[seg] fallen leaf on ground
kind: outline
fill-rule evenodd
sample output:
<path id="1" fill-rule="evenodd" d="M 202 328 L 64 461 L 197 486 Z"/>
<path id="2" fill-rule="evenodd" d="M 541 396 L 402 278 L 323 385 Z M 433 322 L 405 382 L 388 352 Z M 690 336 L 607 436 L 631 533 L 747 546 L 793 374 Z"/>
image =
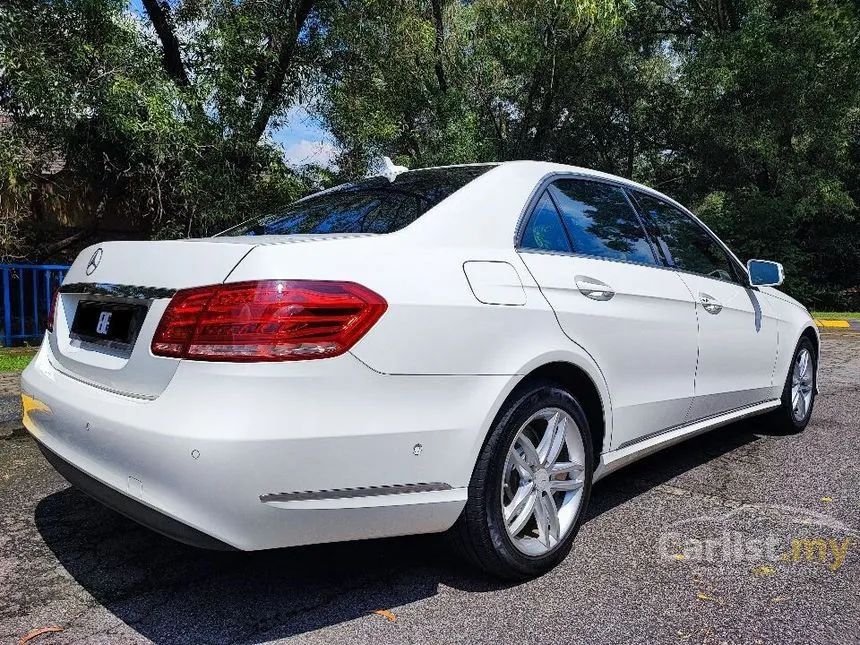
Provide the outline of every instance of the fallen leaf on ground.
<path id="1" fill-rule="evenodd" d="M 41 635 L 48 633 L 63 632 L 64 628 L 56 625 L 54 626 L 48 626 L 36 628 L 33 629 L 19 639 L 19 645 L 23 645 L 29 641 Z"/>
<path id="2" fill-rule="evenodd" d="M 685 558 L 686 557 L 682 554 L 674 554 L 673 556 L 675 560 L 680 561 L 684 560 Z"/>
<path id="3" fill-rule="evenodd" d="M 832 497 L 826 496 L 824 497 L 822 497 L 821 500 L 822 502 L 826 502 L 828 503 L 833 501 Z"/>
<path id="4" fill-rule="evenodd" d="M 387 610 L 375 610 L 373 613 L 384 617 L 391 622 L 396 622 L 396 617 L 391 611 Z"/>
<path id="5" fill-rule="evenodd" d="M 719 602 L 720 601 L 716 598 L 707 594 L 701 592 L 697 594 L 697 598 L 701 600 L 706 600 L 710 601 Z"/>

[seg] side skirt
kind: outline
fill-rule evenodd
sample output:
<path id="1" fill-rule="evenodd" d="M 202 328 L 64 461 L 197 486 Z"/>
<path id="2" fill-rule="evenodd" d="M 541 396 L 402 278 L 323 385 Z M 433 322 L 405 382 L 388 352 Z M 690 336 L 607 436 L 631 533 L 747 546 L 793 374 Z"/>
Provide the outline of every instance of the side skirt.
<path id="1" fill-rule="evenodd" d="M 717 416 L 704 419 L 650 436 L 618 449 L 606 452 L 602 456 L 593 477 L 595 482 L 609 474 L 616 471 L 633 462 L 692 437 L 745 418 L 761 414 L 779 407 L 782 402 L 778 399 L 740 408 Z"/>

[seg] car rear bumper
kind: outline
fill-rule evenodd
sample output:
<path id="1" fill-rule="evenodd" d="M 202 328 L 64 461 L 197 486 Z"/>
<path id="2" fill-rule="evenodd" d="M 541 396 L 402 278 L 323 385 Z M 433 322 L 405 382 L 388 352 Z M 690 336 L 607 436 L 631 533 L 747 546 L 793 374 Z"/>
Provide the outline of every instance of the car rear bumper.
<path id="1" fill-rule="evenodd" d="M 37 445 L 48 462 L 70 483 L 97 501 L 148 528 L 182 543 L 201 548 L 215 550 L 235 550 L 233 547 L 155 510 L 97 480 L 64 459 L 36 440 Z"/>
<path id="2" fill-rule="evenodd" d="M 182 362 L 164 392 L 155 399 L 138 399 L 96 388 L 56 370 L 47 342 L 23 375 L 24 424 L 59 472 L 99 501 L 156 530 L 184 542 L 212 548 L 260 549 L 326 542 L 443 531 L 453 524 L 464 506 L 474 460 L 494 411 L 516 379 L 499 376 L 384 376 L 369 369 L 352 356 L 288 364 L 247 365 Z"/>

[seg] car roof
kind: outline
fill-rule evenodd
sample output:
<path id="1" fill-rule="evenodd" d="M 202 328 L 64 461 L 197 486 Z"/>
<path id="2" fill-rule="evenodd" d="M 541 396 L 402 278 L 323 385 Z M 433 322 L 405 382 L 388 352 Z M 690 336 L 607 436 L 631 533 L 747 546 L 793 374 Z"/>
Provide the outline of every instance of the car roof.
<path id="1" fill-rule="evenodd" d="M 447 168 L 482 166 L 495 166 L 499 168 L 517 168 L 534 176 L 536 182 L 551 174 L 568 174 L 615 183 L 652 195 L 673 205 L 692 215 L 691 211 L 678 201 L 655 189 L 627 178 L 615 175 L 590 168 L 548 161 L 528 160 L 511 160 L 507 161 L 453 164 L 410 169 L 404 172 L 409 172 Z"/>

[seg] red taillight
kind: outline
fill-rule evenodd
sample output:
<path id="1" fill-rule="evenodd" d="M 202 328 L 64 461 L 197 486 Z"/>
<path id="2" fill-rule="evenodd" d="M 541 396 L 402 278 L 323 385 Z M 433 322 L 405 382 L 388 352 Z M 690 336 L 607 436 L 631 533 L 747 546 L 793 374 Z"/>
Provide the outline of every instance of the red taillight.
<path id="1" fill-rule="evenodd" d="M 154 355 L 213 361 L 282 361 L 332 357 L 348 351 L 377 321 L 387 308 L 387 302 L 373 291 L 352 282 L 293 280 L 269 280 L 216 285 L 177 291 L 162 317 L 152 341 L 151 350 Z"/>
<path id="2" fill-rule="evenodd" d="M 54 327 L 54 320 L 56 315 L 57 307 L 59 296 L 59 289 L 55 289 L 53 293 L 51 302 L 46 323 L 46 330 L 53 333 Z"/>

